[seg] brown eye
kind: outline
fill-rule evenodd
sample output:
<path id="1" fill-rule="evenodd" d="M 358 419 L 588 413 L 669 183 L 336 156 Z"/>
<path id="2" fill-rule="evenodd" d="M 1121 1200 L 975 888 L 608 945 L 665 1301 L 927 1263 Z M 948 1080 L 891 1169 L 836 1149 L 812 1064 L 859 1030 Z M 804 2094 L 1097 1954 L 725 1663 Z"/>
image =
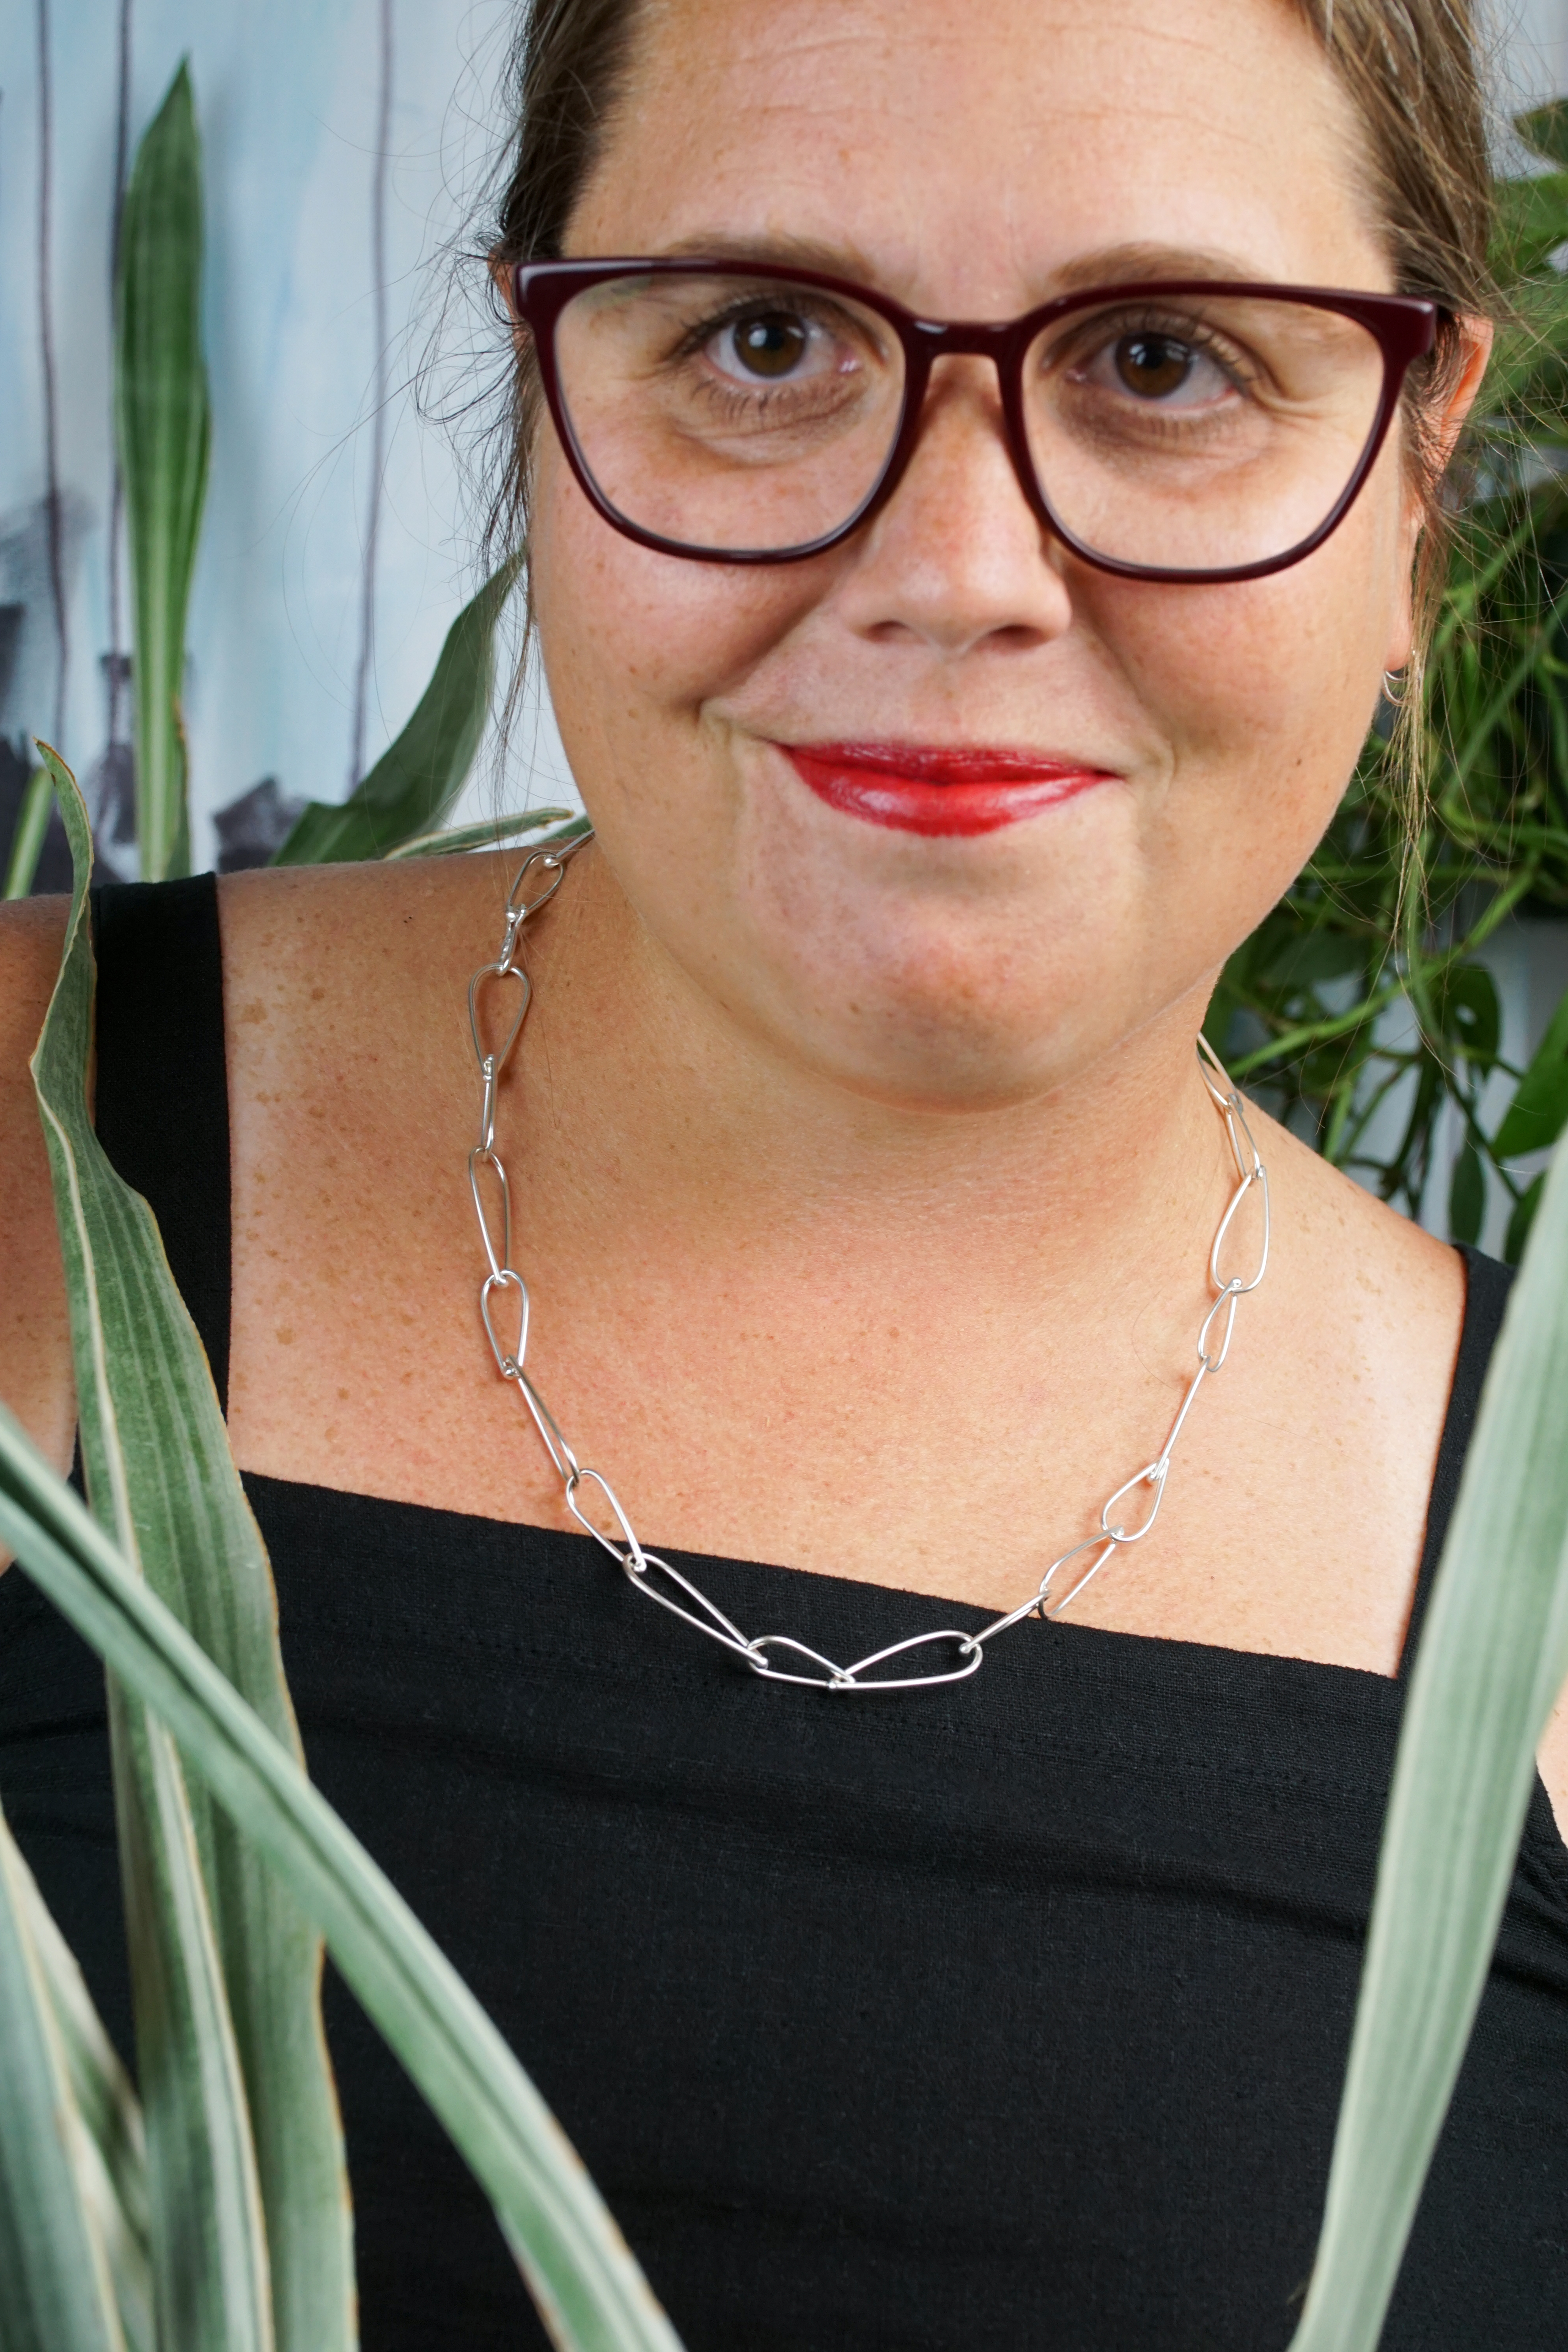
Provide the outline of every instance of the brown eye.
<path id="1" fill-rule="evenodd" d="M 766 378 L 780 378 L 792 372 L 807 350 L 810 331 L 801 320 L 789 313 L 776 312 L 755 316 L 732 329 L 733 347 L 737 358 L 751 374 Z"/>
<path id="2" fill-rule="evenodd" d="M 1116 345 L 1114 359 L 1117 374 L 1127 390 L 1143 398 L 1165 398 L 1183 388 L 1192 371 L 1195 357 L 1190 346 L 1173 337 L 1152 331 L 1124 337 Z"/>

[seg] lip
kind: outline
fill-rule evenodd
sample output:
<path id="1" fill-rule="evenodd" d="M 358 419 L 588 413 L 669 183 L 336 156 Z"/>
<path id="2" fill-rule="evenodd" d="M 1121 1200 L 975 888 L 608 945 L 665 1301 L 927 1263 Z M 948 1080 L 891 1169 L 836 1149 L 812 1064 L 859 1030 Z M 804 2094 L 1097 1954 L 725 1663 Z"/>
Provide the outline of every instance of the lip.
<path id="1" fill-rule="evenodd" d="M 1076 762 L 998 747 L 862 742 L 779 745 L 808 788 L 828 805 L 869 823 L 925 835 L 979 835 L 1038 815 L 1112 778 L 1111 772 Z"/>

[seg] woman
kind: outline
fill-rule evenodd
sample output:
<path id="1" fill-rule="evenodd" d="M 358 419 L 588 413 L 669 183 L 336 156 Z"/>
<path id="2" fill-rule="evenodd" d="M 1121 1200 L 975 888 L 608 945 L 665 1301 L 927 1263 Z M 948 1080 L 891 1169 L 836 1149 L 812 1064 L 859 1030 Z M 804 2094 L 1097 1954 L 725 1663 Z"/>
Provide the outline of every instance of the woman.
<path id="1" fill-rule="evenodd" d="M 551 688 L 595 844 L 523 879 L 518 933 L 505 859 L 235 877 L 201 946 L 209 884 L 104 906 L 99 1129 L 154 1202 L 227 1386 L 232 1438 L 277 1573 L 284 1649 L 314 1773 L 453 1951 L 570 2129 L 691 2347 L 1284 2346 L 1312 2263 L 1415 1602 L 1433 1563 L 1500 1302 L 1500 1280 L 1380 1206 L 1204 1072 L 1194 1048 L 1217 971 L 1299 872 L 1334 810 L 1385 682 L 1419 672 L 1417 578 L 1438 482 L 1486 362 L 1485 155 L 1465 28 L 1449 0 L 1314 8 L 1283 0 L 568 0 L 535 10 L 522 139 L 493 268 L 513 307 L 531 593 Z M 1557 2342 L 1567 2316 L 1568 1857 L 1540 1790 L 1496 1966 L 1385 2341 L 1423 2350 Z M 355 2187 L 367 2346 L 513 2344 L 533 2326 L 481 2202 L 355 2012 L 330 2009 Z M 5 1580 L 6 1801 L 112 2009 L 112 1891 L 93 1671 L 16 1579 Z M 6 1394 L 68 1462 L 73 1411 L 47 1184 L 23 1069 L 58 953 L 57 905 L 6 925 Z M 476 1241 L 465 1168 L 480 1108 L 464 990 L 516 950 L 535 997 L 492 1104 L 515 1237 L 482 1147 L 473 1167 L 493 1257 Z M 498 1041 L 523 992 L 494 971 L 477 998 L 481 1040 Z M 1568 1801 L 1562 1726 L 1542 1759 L 1559 1819 Z M 580 1532 L 573 1507 L 632 1558 L 630 1580 Z"/>

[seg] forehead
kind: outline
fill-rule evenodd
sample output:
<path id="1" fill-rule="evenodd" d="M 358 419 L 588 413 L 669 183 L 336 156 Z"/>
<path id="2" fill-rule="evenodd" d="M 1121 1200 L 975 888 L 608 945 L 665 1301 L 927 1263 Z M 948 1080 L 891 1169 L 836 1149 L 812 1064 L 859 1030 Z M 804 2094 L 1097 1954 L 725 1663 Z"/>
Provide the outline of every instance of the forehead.
<path id="1" fill-rule="evenodd" d="M 1364 191 L 1362 141 L 1347 98 L 1291 0 L 643 0 L 626 96 L 571 225 L 573 253 L 655 252 L 702 239 L 784 239 L 818 245 L 914 304 L 976 317 L 1024 306 L 1092 252 L 1152 246 L 1210 256 L 1263 278 L 1379 288 L 1390 281 Z"/>

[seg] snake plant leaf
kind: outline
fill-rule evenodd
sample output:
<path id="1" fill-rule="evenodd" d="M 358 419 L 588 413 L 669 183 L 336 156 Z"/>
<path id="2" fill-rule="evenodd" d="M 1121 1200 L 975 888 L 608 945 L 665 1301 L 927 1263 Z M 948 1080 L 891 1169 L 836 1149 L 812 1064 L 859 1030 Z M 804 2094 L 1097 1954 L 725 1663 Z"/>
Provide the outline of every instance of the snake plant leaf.
<path id="1" fill-rule="evenodd" d="M 432 833 L 455 801 L 470 772 L 489 713 L 494 677 L 494 638 L 499 616 L 518 574 L 520 559 L 513 558 L 493 575 L 451 625 L 426 690 L 401 734 L 342 804 L 309 803 L 272 859 L 278 866 L 382 859 L 405 842 Z"/>
<path id="2" fill-rule="evenodd" d="M 203 241 L 201 153 L 188 64 L 183 61 L 137 152 L 123 204 L 116 292 L 115 413 L 129 532 L 132 602 L 138 836 L 142 877 L 156 879 L 188 871 L 190 856 L 186 748 L 182 706 L 185 623 L 207 479 L 210 448 L 210 404 L 199 329 Z"/>
<path id="3" fill-rule="evenodd" d="M 310 1782 L 291 1752 L 245 1702 L 4 1409 L 0 1407 L 0 1539 L 118 1678 L 170 1727 L 190 1765 L 323 1928 L 333 1958 L 488 2193 L 560 2352 L 680 2352 L 679 2343 L 572 2147 L 497 2029 L 382 1873 Z"/>
<path id="4" fill-rule="evenodd" d="M 551 846 L 580 838 L 589 828 L 589 819 L 570 808 L 545 807 L 538 810 L 519 812 L 496 819 L 427 833 L 406 840 L 387 853 L 387 862 L 423 856 L 451 855 L 497 847 L 538 832 L 547 832 L 548 838 L 540 846 Z"/>
<path id="5" fill-rule="evenodd" d="M 81 1972 L 0 1815 L 0 1856 L 47 1993 L 73 2106 L 72 2139 L 81 2195 L 108 2261 L 127 2352 L 155 2352 L 145 2140 L 140 2103 L 96 2011 Z"/>
<path id="6" fill-rule="evenodd" d="M 203 2352 L 218 2344 L 235 2352 L 274 2352 L 267 2234 L 243 2078 L 184 1778 L 173 1743 L 162 1725 L 110 1679 L 109 1706 L 117 1827 L 147 2146 L 155 2311 L 160 2342 L 172 2352 Z"/>
<path id="7" fill-rule="evenodd" d="M 9 2352 L 127 2352 L 110 2260 L 81 2174 L 88 2136 L 73 2096 L 68 2063 L 31 1925 L 33 1906 L 26 1866 L 0 1815 L 0 2336 Z"/>
<path id="8" fill-rule="evenodd" d="M 1493 1142 L 1494 1156 L 1502 1160 L 1551 1147 L 1568 1122 L 1568 996 L 1565 992 L 1521 1082 Z"/>
<path id="9" fill-rule="evenodd" d="M 41 766 L 34 768 L 28 776 L 17 811 L 0 894 L 0 898 L 13 900 L 26 898 L 31 893 L 44 845 L 49 811 L 53 804 L 53 789 L 47 771 Z"/>
<path id="10" fill-rule="evenodd" d="M 165 1728 L 110 1679 L 109 1703 L 116 1810 L 145 2124 L 158 2335 L 170 2352 L 203 2352 L 218 2344 L 235 2352 L 274 2352 L 268 2255 L 249 2113 L 193 1814 L 177 1753 Z M 84 920 L 92 849 L 85 808 L 68 771 L 42 745 L 76 862 L 77 881 L 60 975 L 33 1062 L 68 1281 L 83 1456 L 89 1492 L 135 1573 L 145 1574 L 141 1520 L 157 1553 L 158 1523 L 141 1490 L 172 1466 L 147 1454 L 147 1430 L 137 1423 L 157 1394 L 124 1360 L 122 1323 L 137 1269 L 133 1214 L 122 1237 L 111 1213 L 125 1202 L 148 1213 L 113 1176 L 92 1134 L 85 1097 L 86 1055 L 90 1045 L 92 969 Z M 129 1390 L 132 1418 L 125 1428 L 118 1407 Z"/>
<path id="11" fill-rule="evenodd" d="M 76 862 L 77 880 L 60 973 L 33 1064 L 68 1270 L 84 1466 L 94 1507 L 161 1596 L 298 1759 L 298 1737 L 283 1677 L 269 1564 L 234 1466 L 204 1353 L 169 1272 L 152 1211 L 117 1175 L 93 1134 L 84 1092 L 95 977 L 85 909 L 91 849 L 86 810 L 69 772 L 46 750 Z M 208 1987 L 192 1962 L 186 2000 L 192 2035 L 233 2041 L 241 2079 L 219 2097 L 223 2063 L 203 2037 L 165 2053 L 173 2080 L 200 2082 L 214 2146 L 204 2160 L 191 2141 L 178 2212 L 216 2211 L 222 2225 L 210 2251 L 241 2303 L 240 2275 L 256 2273 L 246 2324 L 270 2343 L 264 2291 L 269 2270 L 277 2352 L 346 2352 L 357 2341 L 350 2221 L 341 2136 L 319 2012 L 320 1938 L 203 1787 L 178 1790 L 178 1759 L 160 1757 L 158 1730 L 145 1762 L 158 1801 L 122 1819 L 121 1835 L 145 1864 L 126 1874 L 133 1940 L 154 1992 L 171 1938 L 142 1916 L 144 1888 L 173 1857 L 183 1820 L 201 1864 L 193 1889 L 171 1888 L 170 1903 L 191 1937 L 208 1912 L 222 1978 Z M 142 2053 L 142 2076 L 156 2196 L 167 2129 Z M 220 2163 L 233 2189 L 226 2207 L 203 2187 L 202 2161 Z M 172 1989 L 147 2001 L 137 1986 L 138 2034 L 164 2014 Z M 256 2186 L 267 2223 L 254 2245 L 240 2225 Z M 153 1812 L 167 1819 L 167 1837 L 142 1856 L 143 1838 L 160 1832 Z M 136 1746 L 135 1712 L 126 1711 L 125 1744 Z M 200 2339 L 238 2347 L 234 2331 Z M 122 1709 L 111 1690 L 111 1723 L 119 1728 Z"/>
<path id="12" fill-rule="evenodd" d="M 1568 1671 L 1568 1154 L 1559 1154 L 1550 1173 L 1490 1371 L 1412 1677 L 1385 1829 L 1369 1940 L 1314 2273 L 1292 2352 L 1374 2352 L 1486 1978 L 1533 1780 L 1536 1748 Z"/>

